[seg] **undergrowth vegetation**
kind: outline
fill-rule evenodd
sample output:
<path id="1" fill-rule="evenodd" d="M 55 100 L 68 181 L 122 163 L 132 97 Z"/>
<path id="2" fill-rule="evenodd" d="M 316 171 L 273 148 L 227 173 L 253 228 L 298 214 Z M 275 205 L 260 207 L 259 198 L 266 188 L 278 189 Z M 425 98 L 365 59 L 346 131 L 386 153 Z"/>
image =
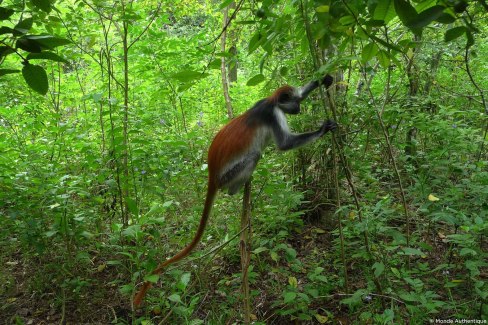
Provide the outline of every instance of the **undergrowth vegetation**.
<path id="1" fill-rule="evenodd" d="M 202 214 L 207 176 L 206 153 L 212 138 L 230 116 L 226 103 L 235 117 L 285 83 L 299 85 L 330 72 L 336 80 L 329 92 L 321 91 L 304 102 L 301 114 L 288 120 L 296 133 L 316 129 L 322 120 L 334 118 L 341 127 L 314 144 L 294 152 L 278 153 L 274 146 L 266 150 L 252 179 L 252 256 L 249 274 L 254 324 L 322 323 L 339 324 L 423 324 L 435 320 L 475 320 L 482 324 L 488 318 L 488 220 L 487 89 L 488 85 L 487 5 L 485 1 L 308 1 L 124 1 L 5 1 L 0 3 L 0 319 L 15 324 L 76 323 L 127 324 L 234 324 L 243 321 L 239 244 L 241 195 L 219 194 L 201 244 L 193 254 L 158 277 L 149 275 L 159 262 L 171 256 L 191 240 Z M 142 308 L 134 310 L 131 299 L 144 279 L 155 282 Z M 229 104 L 223 95 L 222 74 L 227 77 Z"/>

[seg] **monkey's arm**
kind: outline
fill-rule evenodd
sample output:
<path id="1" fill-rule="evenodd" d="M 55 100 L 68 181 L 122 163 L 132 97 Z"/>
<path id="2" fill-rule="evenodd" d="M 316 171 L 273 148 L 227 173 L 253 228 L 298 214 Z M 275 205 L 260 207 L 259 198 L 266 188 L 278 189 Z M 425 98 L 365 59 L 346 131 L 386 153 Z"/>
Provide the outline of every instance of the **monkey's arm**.
<path id="1" fill-rule="evenodd" d="M 327 74 L 323 79 L 319 81 L 317 80 L 312 81 L 307 84 L 299 89 L 299 100 L 302 101 L 314 90 L 317 88 L 322 84 L 326 85 L 326 89 L 330 87 L 332 85 L 333 81 L 333 77 Z"/>
<path id="2" fill-rule="evenodd" d="M 279 127 L 273 127 L 273 133 L 276 144 L 280 150 L 284 151 L 294 149 L 309 143 L 319 138 L 329 131 L 334 130 L 338 125 L 333 121 L 329 120 L 324 122 L 320 129 L 314 132 L 303 133 L 299 134 L 295 134 L 291 133 L 286 129 Z"/>

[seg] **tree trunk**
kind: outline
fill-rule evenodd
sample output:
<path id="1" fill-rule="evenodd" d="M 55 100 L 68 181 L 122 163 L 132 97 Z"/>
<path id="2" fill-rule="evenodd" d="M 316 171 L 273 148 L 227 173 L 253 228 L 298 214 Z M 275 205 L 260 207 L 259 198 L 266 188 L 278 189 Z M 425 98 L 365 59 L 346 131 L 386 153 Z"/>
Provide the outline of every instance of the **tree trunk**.
<path id="1" fill-rule="evenodd" d="M 229 93 L 229 84 L 227 76 L 226 61 L 225 56 L 221 56 L 221 71 L 223 91 L 225 101 L 226 105 L 228 118 L 231 119 L 233 118 L 233 110 Z M 224 8 L 223 23 L 223 30 L 221 38 L 221 52 L 225 54 L 226 46 L 227 31 L 228 23 L 228 7 Z"/>

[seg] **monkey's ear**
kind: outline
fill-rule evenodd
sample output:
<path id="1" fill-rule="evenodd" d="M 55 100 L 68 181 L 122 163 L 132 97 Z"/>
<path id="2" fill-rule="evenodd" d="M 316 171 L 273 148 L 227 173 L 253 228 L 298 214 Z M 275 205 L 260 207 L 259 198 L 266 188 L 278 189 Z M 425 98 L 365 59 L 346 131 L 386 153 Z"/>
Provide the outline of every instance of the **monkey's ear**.
<path id="1" fill-rule="evenodd" d="M 332 84 L 334 80 L 332 76 L 328 74 L 324 76 L 324 79 L 323 77 L 321 84 L 322 82 L 323 86 L 324 84 L 327 90 Z"/>

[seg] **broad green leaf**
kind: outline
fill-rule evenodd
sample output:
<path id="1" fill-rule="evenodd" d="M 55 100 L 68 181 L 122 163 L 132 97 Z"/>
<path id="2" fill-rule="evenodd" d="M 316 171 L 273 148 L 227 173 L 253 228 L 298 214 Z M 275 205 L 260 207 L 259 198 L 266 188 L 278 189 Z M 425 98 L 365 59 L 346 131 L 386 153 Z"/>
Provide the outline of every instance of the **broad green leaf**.
<path id="1" fill-rule="evenodd" d="M 262 36 L 260 31 L 258 30 L 251 38 L 249 42 L 248 49 L 248 54 L 250 54 L 254 52 L 266 39 L 266 38 Z"/>
<path id="2" fill-rule="evenodd" d="M 390 64 L 390 58 L 389 53 L 384 50 L 380 50 L 377 54 L 376 56 L 378 60 L 378 61 L 383 68 L 387 68 Z"/>
<path id="3" fill-rule="evenodd" d="M 398 16 L 405 26 L 409 26 L 411 21 L 415 20 L 418 15 L 415 9 L 410 3 L 408 0 L 394 0 L 394 7 L 396 12 Z"/>
<path id="4" fill-rule="evenodd" d="M 6 75 L 7 74 L 11 74 L 20 72 L 20 70 L 10 69 L 0 69 L 0 76 Z"/>
<path id="5" fill-rule="evenodd" d="M 51 231 L 46 231 L 44 234 L 45 236 L 49 238 L 53 236 L 59 232 L 56 230 L 49 230 Z"/>
<path id="6" fill-rule="evenodd" d="M 296 278 L 296 277 L 291 276 L 291 277 L 288 278 L 288 281 L 291 287 L 296 288 L 298 287 L 298 282 Z"/>
<path id="7" fill-rule="evenodd" d="M 399 270 L 397 268 L 393 267 L 390 268 L 391 271 L 396 277 L 401 278 L 401 274 Z"/>
<path id="8" fill-rule="evenodd" d="M 155 274 L 149 274 L 144 277 L 144 280 L 152 283 L 157 283 L 159 279 L 159 275 Z"/>
<path id="9" fill-rule="evenodd" d="M 465 247 L 463 248 L 462 248 L 460 252 L 460 256 L 471 255 L 475 256 L 479 254 L 474 250 L 470 248 Z"/>
<path id="10" fill-rule="evenodd" d="M 187 273 L 182 274 L 180 281 L 183 284 L 184 288 L 182 289 L 186 288 L 186 287 L 190 281 L 191 277 L 191 273 L 187 272 Z"/>
<path id="11" fill-rule="evenodd" d="M 0 29 L 0 35 L 6 34 L 11 33 L 9 34 L 14 34 L 15 32 L 15 30 L 9 27 L 3 26 L 1 26 Z"/>
<path id="12" fill-rule="evenodd" d="M 31 0 L 32 4 L 41 10 L 47 13 L 49 13 L 51 10 L 51 5 L 49 0 Z"/>
<path id="13" fill-rule="evenodd" d="M 449 13 L 444 13 L 435 20 L 437 21 L 444 24 L 450 24 L 455 22 L 456 18 Z"/>
<path id="14" fill-rule="evenodd" d="M 372 43 L 367 44 L 363 49 L 361 56 L 363 63 L 365 63 L 372 59 L 376 54 L 378 51 L 378 47 L 375 42 L 370 42 Z"/>
<path id="15" fill-rule="evenodd" d="M 320 324 L 324 324 L 328 321 L 328 317 L 326 316 L 321 315 L 319 314 L 315 314 L 315 317 Z"/>
<path id="16" fill-rule="evenodd" d="M 283 296 L 284 298 L 284 303 L 289 303 L 295 300 L 296 296 L 296 293 L 294 292 L 285 292 Z"/>
<path id="17" fill-rule="evenodd" d="M 384 1 L 379 1 L 376 7 L 373 15 L 373 19 L 376 20 L 382 20 L 386 24 L 392 19 L 396 16 L 393 0 L 382 0 Z"/>
<path id="18" fill-rule="evenodd" d="M 408 247 L 406 247 L 402 249 L 405 255 L 409 255 L 413 256 L 415 255 L 423 257 L 427 256 L 420 250 L 415 248 Z"/>
<path id="19" fill-rule="evenodd" d="M 269 250 L 265 247 L 259 247 L 257 248 L 252 251 L 254 255 L 255 254 L 259 254 L 260 253 Z"/>
<path id="20" fill-rule="evenodd" d="M 128 196 L 125 200 L 129 211 L 134 215 L 138 215 L 138 211 L 137 202 L 133 199 L 129 197 Z"/>
<path id="21" fill-rule="evenodd" d="M 386 47 L 398 52 L 402 52 L 402 50 L 397 46 L 393 44 L 389 43 L 382 39 L 378 37 L 373 35 L 369 35 L 369 37 Z"/>
<path id="22" fill-rule="evenodd" d="M 220 10 L 225 8 L 231 4 L 234 0 L 224 0 L 219 6 L 219 8 Z"/>
<path id="23" fill-rule="evenodd" d="M 17 24 L 17 25 L 13 28 L 20 33 L 17 34 L 25 34 L 32 28 L 33 22 L 33 18 L 31 17 L 24 19 Z"/>
<path id="24" fill-rule="evenodd" d="M 14 12 L 15 11 L 9 8 L 0 7 L 0 20 L 5 20 L 9 18 Z"/>
<path id="25" fill-rule="evenodd" d="M 249 86 L 254 86 L 264 81 L 265 79 L 265 78 L 263 74 L 260 74 L 256 75 L 247 81 L 246 85 Z"/>
<path id="26" fill-rule="evenodd" d="M 330 7 L 327 5 L 324 5 L 317 7 L 316 10 L 318 13 L 325 13 L 329 12 Z"/>
<path id="27" fill-rule="evenodd" d="M 133 290 L 134 290 L 134 286 L 130 284 L 126 284 L 128 285 L 123 285 L 119 287 L 119 291 L 123 294 L 125 295 L 129 295 L 132 294 Z"/>
<path id="28" fill-rule="evenodd" d="M 51 35 L 26 35 L 25 38 L 36 42 L 42 46 L 48 49 L 53 49 L 56 47 L 66 45 L 71 43 L 71 41 L 67 39 L 53 36 Z"/>
<path id="29" fill-rule="evenodd" d="M 45 59 L 53 61 L 60 62 L 68 63 L 68 61 L 57 54 L 52 52 L 43 52 L 39 53 L 29 53 L 26 58 L 29 60 L 41 59 Z"/>
<path id="30" fill-rule="evenodd" d="M 348 26 L 354 24 L 356 22 L 353 16 L 347 15 L 348 16 L 344 16 L 339 19 L 339 23 L 344 26 Z"/>
<path id="31" fill-rule="evenodd" d="M 385 267 L 383 263 L 381 262 L 377 262 L 373 264 L 372 268 L 374 269 L 374 273 L 375 277 L 379 277 L 384 271 Z"/>
<path id="32" fill-rule="evenodd" d="M 16 48 L 19 48 L 25 51 L 33 53 L 40 53 L 42 49 L 40 44 L 33 40 L 20 38 L 16 42 Z"/>
<path id="33" fill-rule="evenodd" d="M 437 19 L 442 15 L 445 8 L 445 7 L 438 5 L 436 5 L 425 10 L 418 14 L 415 18 L 411 19 L 409 24 L 408 27 L 412 29 L 421 28 L 425 27 L 433 21 Z"/>
<path id="34" fill-rule="evenodd" d="M 48 80 L 47 75 L 44 69 L 40 66 L 28 63 L 24 65 L 22 71 L 23 77 L 30 88 L 42 95 L 46 94 L 48 90 Z"/>
<path id="35" fill-rule="evenodd" d="M 182 303 L 180 295 L 175 293 L 168 297 L 168 301 L 169 300 L 173 302 Z"/>
<path id="36" fill-rule="evenodd" d="M 178 80 L 184 82 L 192 81 L 204 78 L 204 77 L 208 76 L 208 73 L 204 73 L 197 71 L 190 70 L 186 70 L 173 74 L 172 76 L 173 78 Z"/>

